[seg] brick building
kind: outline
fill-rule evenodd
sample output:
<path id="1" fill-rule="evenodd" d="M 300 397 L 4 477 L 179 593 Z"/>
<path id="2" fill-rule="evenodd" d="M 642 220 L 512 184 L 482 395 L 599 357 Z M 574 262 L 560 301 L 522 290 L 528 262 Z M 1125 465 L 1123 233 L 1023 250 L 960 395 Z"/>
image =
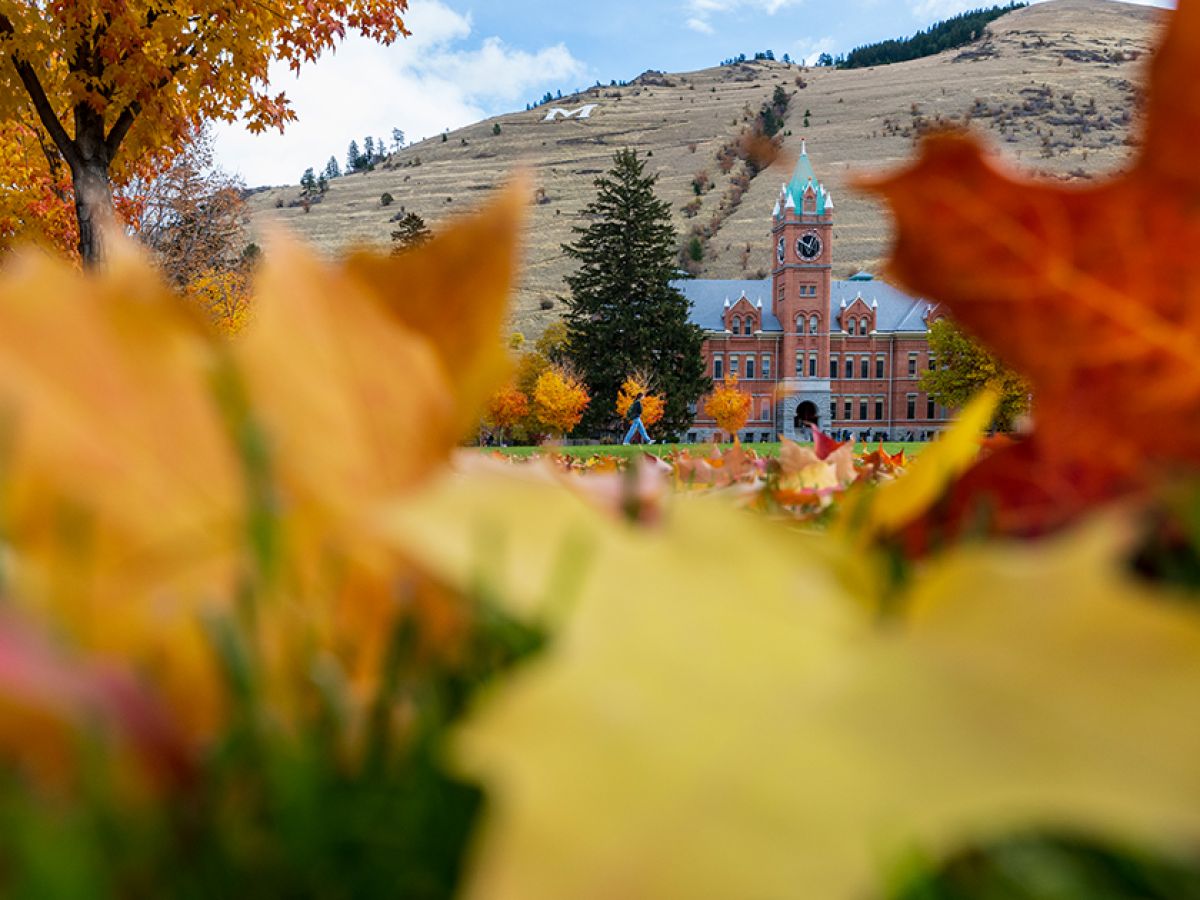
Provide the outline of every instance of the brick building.
<path id="1" fill-rule="evenodd" d="M 717 382 L 729 372 L 739 377 L 739 387 L 753 397 L 750 419 L 740 435 L 745 442 L 805 437 L 809 421 L 829 433 L 851 432 L 861 438 L 922 439 L 943 428 L 947 414 L 920 389 L 919 375 L 932 364 L 928 346 L 928 326 L 940 315 L 931 302 L 911 297 L 863 272 L 847 280 L 832 280 L 834 201 L 815 175 L 804 147 L 790 181 L 782 187 L 772 215 L 773 270 L 770 278 L 759 280 L 682 280 L 674 285 L 690 300 L 692 320 L 707 332 L 703 350 L 709 375 Z M 705 416 L 702 402 L 687 440 L 709 440 L 717 424 Z"/>

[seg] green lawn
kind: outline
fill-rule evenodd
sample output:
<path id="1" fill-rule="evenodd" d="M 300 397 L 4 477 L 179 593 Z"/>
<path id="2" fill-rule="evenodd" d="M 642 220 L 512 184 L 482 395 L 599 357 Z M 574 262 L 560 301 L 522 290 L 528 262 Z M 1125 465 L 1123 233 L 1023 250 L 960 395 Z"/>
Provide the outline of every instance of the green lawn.
<path id="1" fill-rule="evenodd" d="M 486 450 L 497 450 L 505 455 L 523 458 L 553 452 L 580 458 L 588 458 L 595 455 L 629 457 L 645 452 L 660 456 L 683 448 L 695 454 L 704 454 L 711 445 L 697 444 L 656 444 L 652 445 L 600 445 L 553 447 L 529 447 L 479 448 Z M 886 442 L 882 445 L 891 454 L 903 449 L 907 456 L 916 456 L 928 443 L 896 443 Z M 781 445 L 777 443 L 746 443 L 744 447 L 751 448 L 761 455 L 774 456 L 778 454 Z M 877 445 L 864 445 L 860 443 L 856 446 L 859 451 L 873 449 Z M 722 449 L 729 449 L 732 444 L 719 444 Z"/>

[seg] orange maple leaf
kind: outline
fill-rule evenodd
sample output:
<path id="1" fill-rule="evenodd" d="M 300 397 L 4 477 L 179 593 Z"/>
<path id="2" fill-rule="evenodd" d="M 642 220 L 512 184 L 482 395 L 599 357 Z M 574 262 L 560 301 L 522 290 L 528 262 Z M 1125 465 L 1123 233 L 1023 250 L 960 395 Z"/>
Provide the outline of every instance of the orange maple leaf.
<path id="1" fill-rule="evenodd" d="M 944 303 L 956 320 L 1030 381 L 1036 426 L 1033 437 L 987 456 L 955 486 L 947 511 L 953 521 L 977 517 L 983 503 L 990 507 L 995 528 L 1005 533 L 1034 534 L 1060 526 L 1102 501 L 1144 491 L 1168 473 L 1194 469 L 1200 457 L 1200 175 L 1195 143 L 1200 127 L 1200 4 L 1184 2 L 1173 15 L 1150 72 L 1147 115 L 1140 152 L 1126 172 L 1086 189 L 1023 178 L 1008 171 L 971 135 L 944 132 L 925 141 L 921 158 L 905 171 L 861 183 L 891 205 L 899 228 L 889 271 L 909 290 Z"/>

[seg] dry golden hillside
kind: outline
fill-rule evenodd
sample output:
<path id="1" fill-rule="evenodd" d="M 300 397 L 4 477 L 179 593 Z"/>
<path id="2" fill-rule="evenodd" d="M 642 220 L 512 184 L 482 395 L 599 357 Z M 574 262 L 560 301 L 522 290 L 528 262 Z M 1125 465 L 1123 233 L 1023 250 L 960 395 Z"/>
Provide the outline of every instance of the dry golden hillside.
<path id="1" fill-rule="evenodd" d="M 778 187 L 789 173 L 769 168 L 753 179 L 739 202 L 731 204 L 743 163 L 723 175 L 717 158 L 780 84 L 792 94 L 785 143 L 792 149 L 806 136 L 813 165 L 836 196 L 836 278 L 863 268 L 876 271 L 886 250 L 888 226 L 875 204 L 845 189 L 847 174 L 894 165 L 909 156 L 916 135 L 930 124 L 967 121 L 990 135 L 999 151 L 1020 167 L 1067 177 L 1093 177 L 1120 167 L 1127 156 L 1136 93 L 1155 34 L 1159 11 L 1105 0 L 1054 0 L 1005 15 L 975 44 L 933 57 L 878 68 L 840 71 L 762 61 L 678 74 L 647 73 L 625 88 L 596 88 L 537 109 L 495 117 L 402 150 L 374 172 L 334 179 L 325 200 L 307 212 L 286 205 L 298 196 L 298 188 L 265 190 L 251 198 L 256 222 L 278 221 L 330 254 L 356 243 L 386 244 L 397 212 L 416 211 L 436 230 L 440 220 L 474 206 L 518 164 L 531 168 L 538 191 L 529 221 L 526 264 L 513 325 L 531 335 L 560 314 L 567 262 L 560 249 L 593 193 L 593 179 L 609 166 L 613 151 L 628 146 L 650 157 L 650 168 L 660 174 L 659 193 L 672 204 L 682 241 L 695 225 L 710 229 L 700 277 L 755 277 L 769 268 L 769 218 Z M 590 117 L 544 121 L 551 105 L 573 110 L 596 103 Z M 691 216 L 684 208 L 696 200 L 692 179 L 701 171 L 714 183 Z M 396 201 L 385 209 L 379 199 L 387 191 Z M 804 32 L 797 13 L 796 37 Z"/>

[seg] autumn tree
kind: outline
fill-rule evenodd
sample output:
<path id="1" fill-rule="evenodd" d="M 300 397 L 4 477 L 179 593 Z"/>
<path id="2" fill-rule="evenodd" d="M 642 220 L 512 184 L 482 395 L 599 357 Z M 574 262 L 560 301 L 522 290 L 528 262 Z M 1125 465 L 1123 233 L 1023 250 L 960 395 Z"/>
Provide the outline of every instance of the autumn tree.
<path id="1" fill-rule="evenodd" d="M 645 426 L 655 425 L 662 419 L 665 409 L 665 400 L 661 395 L 650 393 L 650 379 L 641 373 L 636 373 L 626 378 L 618 394 L 616 409 L 618 416 L 624 419 L 637 396 L 643 393 L 641 418 Z"/>
<path id="2" fill-rule="evenodd" d="M 391 239 L 393 243 L 393 254 L 398 254 L 421 246 L 429 241 L 432 237 L 432 233 L 421 216 L 414 212 L 409 212 L 397 221 L 395 230 L 391 231 Z"/>
<path id="3" fill-rule="evenodd" d="M 967 336 L 947 319 L 941 319 L 930 325 L 929 342 L 931 356 L 937 364 L 921 376 L 921 388 L 938 403 L 950 409 L 959 409 L 988 385 L 994 386 L 1002 393 L 993 424 L 1000 431 L 1010 431 L 1017 417 L 1028 409 L 1030 392 L 1025 381 L 998 362 L 994 356 Z"/>
<path id="4" fill-rule="evenodd" d="M 667 397 L 662 425 L 668 434 L 677 434 L 691 423 L 689 408 L 707 389 L 701 354 L 702 332 L 689 321 L 689 302 L 671 283 L 676 276 L 677 235 L 671 223 L 670 206 L 655 195 L 656 176 L 645 174 L 645 163 L 629 149 L 616 152 L 612 169 L 594 182 L 598 195 L 582 212 L 589 225 L 572 229 L 577 240 L 562 249 L 578 266 L 566 279 L 572 293 L 566 300 L 570 360 L 598 401 L 589 411 L 588 429 L 610 431 L 617 425 L 613 413 L 621 385 L 630 372 L 644 372 Z"/>
<path id="5" fill-rule="evenodd" d="M 738 379 L 733 375 L 726 375 L 722 383 L 715 388 L 703 406 L 708 416 L 715 420 L 719 428 L 729 433 L 732 440 L 737 440 L 737 434 L 744 426 L 750 414 L 752 398 L 737 387 Z"/>
<path id="6" fill-rule="evenodd" d="M 10 120 L 0 138 L 0 251 L 5 251 L 19 238 L 68 254 L 74 254 L 77 241 L 77 231 L 70 204 L 71 187 L 69 174 L 54 149 L 42 141 L 40 131 L 33 125 Z"/>
<path id="7" fill-rule="evenodd" d="M 529 400 L 526 394 L 513 385 L 509 385 L 493 394 L 489 401 L 485 414 L 485 424 L 496 430 L 497 436 L 503 444 L 506 435 L 511 436 L 514 430 L 525 424 L 530 412 Z"/>
<path id="8" fill-rule="evenodd" d="M 138 240 L 149 249 L 166 278 L 179 292 L 208 311 L 222 331 L 237 332 L 248 318 L 250 271 L 257 257 L 244 229 L 247 217 L 243 183 L 216 165 L 212 136 L 205 128 L 190 137 L 168 167 L 154 178 L 135 181 L 131 187 L 139 197 Z"/>
<path id="9" fill-rule="evenodd" d="M 267 76 L 272 62 L 285 62 L 293 71 L 335 45 L 349 28 L 387 44 L 406 33 L 400 16 L 407 0 L 281 0 L 250 4 L 228 0 L 98 0 L 86 3 L 0 3 L 0 120 L 6 127 L 31 126 L 45 149 L 47 171 L 61 165 L 68 171 L 78 231 L 78 252 L 86 265 L 93 266 L 104 259 L 103 231 L 115 218 L 113 188 L 124 183 L 135 170 L 170 158 L 179 142 L 204 121 L 245 119 L 251 131 L 283 127 L 295 117 L 284 94 L 270 94 Z"/>
<path id="10" fill-rule="evenodd" d="M 538 377 L 533 394 L 534 413 L 538 421 L 549 430 L 562 436 L 572 431 L 579 423 L 590 402 L 590 395 L 583 383 L 577 377 L 564 367 L 552 365 Z"/>

